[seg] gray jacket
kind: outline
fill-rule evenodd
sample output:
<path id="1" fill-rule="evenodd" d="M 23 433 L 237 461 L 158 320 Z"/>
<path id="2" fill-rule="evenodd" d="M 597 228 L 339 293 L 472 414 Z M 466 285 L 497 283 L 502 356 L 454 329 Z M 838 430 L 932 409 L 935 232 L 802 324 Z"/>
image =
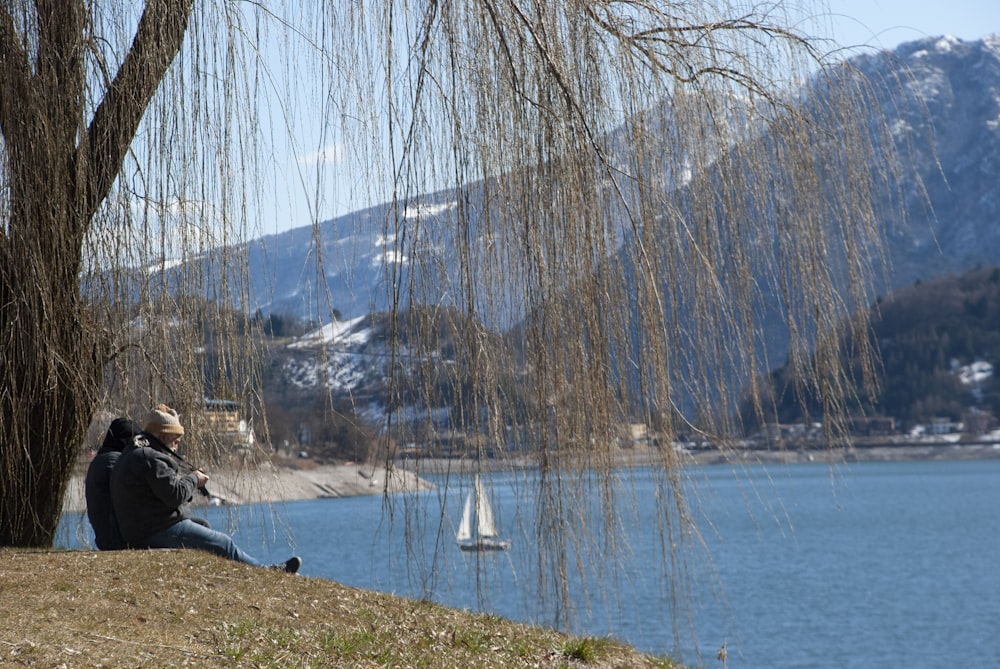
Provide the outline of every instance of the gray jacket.
<path id="1" fill-rule="evenodd" d="M 125 449 L 119 457 L 111 476 L 111 496 L 120 532 L 129 546 L 135 548 L 143 548 L 151 536 L 189 517 L 185 507 L 192 499 L 197 486 L 197 476 L 193 473 L 181 474 L 179 462 L 167 453 L 167 448 L 152 435 L 145 433 L 136 439 L 136 444 Z M 145 445 L 144 439 L 154 445 Z"/>

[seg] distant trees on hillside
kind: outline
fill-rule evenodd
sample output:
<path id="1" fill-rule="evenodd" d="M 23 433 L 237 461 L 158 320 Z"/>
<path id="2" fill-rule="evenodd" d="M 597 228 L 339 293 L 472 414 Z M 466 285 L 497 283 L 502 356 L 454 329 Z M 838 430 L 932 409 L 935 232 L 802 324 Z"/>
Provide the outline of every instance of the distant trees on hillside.
<path id="1" fill-rule="evenodd" d="M 277 313 L 269 313 L 266 317 L 259 308 L 253 318 L 253 322 L 259 326 L 265 336 L 277 338 L 300 336 L 317 327 L 317 323 L 304 320 L 294 315 Z"/>
<path id="2" fill-rule="evenodd" d="M 994 376 L 977 383 L 961 383 L 958 370 L 979 360 L 1000 365 L 1000 268 L 979 268 L 968 273 L 915 284 L 877 302 L 871 310 L 871 339 L 880 351 L 880 381 L 876 395 L 868 397 L 856 386 L 851 410 L 859 414 L 892 416 L 904 428 L 944 417 L 957 422 L 968 408 L 976 407 L 1000 417 L 1000 384 Z M 770 374 L 769 381 L 774 411 L 771 417 L 777 422 L 790 423 L 813 419 L 821 413 L 821 399 L 813 394 L 796 395 L 784 366 Z M 852 339 L 845 337 L 842 352 L 845 363 L 851 364 Z M 757 425 L 752 416 L 744 412 L 749 428 Z"/>

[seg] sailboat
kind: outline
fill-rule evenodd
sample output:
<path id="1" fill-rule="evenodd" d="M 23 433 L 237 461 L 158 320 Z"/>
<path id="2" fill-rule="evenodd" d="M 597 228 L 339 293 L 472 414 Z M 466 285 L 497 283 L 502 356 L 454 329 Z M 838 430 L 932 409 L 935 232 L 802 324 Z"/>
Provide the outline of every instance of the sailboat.
<path id="1" fill-rule="evenodd" d="M 475 478 L 473 490 L 469 492 L 465 500 L 456 540 L 460 549 L 464 551 L 483 551 L 506 550 L 511 544 L 511 540 L 499 538 L 494 519 L 492 508 L 478 475 Z"/>

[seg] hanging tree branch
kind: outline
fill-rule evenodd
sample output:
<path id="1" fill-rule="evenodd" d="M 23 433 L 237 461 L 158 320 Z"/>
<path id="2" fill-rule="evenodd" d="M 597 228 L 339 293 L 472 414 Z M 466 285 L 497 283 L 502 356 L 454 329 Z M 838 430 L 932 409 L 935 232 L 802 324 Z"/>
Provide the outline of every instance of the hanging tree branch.
<path id="1" fill-rule="evenodd" d="M 132 45 L 104 98 L 96 111 L 87 133 L 87 143 L 78 150 L 93 172 L 92 178 L 88 180 L 85 204 L 87 211 L 92 214 L 98 205 L 107 195 L 121 167 L 122 162 L 142 118 L 167 69 L 176 56 L 183 41 L 194 0 L 150 0 L 142 16 Z"/>

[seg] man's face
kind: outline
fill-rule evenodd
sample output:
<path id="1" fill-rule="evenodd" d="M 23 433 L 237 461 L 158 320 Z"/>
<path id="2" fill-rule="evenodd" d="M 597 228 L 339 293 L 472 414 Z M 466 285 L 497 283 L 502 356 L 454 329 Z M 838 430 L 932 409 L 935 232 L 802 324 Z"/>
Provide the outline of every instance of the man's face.
<path id="1" fill-rule="evenodd" d="M 172 434 L 164 434 L 162 440 L 166 446 L 175 452 L 177 451 L 182 435 Z"/>

